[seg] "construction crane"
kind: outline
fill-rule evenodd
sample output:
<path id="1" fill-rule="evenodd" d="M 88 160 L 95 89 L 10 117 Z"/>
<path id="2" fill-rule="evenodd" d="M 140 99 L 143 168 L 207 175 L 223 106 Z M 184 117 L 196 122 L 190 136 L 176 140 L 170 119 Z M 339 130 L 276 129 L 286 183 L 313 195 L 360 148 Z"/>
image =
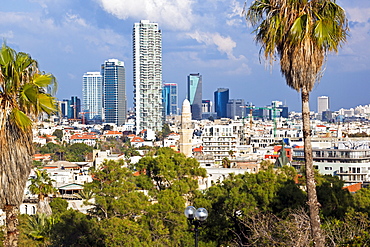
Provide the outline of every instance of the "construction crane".
<path id="1" fill-rule="evenodd" d="M 252 129 L 253 121 L 253 109 L 259 109 L 268 110 L 272 110 L 272 117 L 274 124 L 274 131 L 273 133 L 275 138 L 276 136 L 276 131 L 277 127 L 276 118 L 276 112 L 279 112 L 283 110 L 281 109 L 276 108 L 275 104 L 271 107 L 256 107 L 252 105 L 248 106 L 240 106 L 244 108 L 249 108 L 250 110 L 249 116 L 250 118 L 250 129 Z M 244 120 L 243 122 L 243 127 L 244 125 Z"/>
<path id="2" fill-rule="evenodd" d="M 81 112 L 78 114 L 82 115 L 82 124 L 85 124 L 85 114 L 93 113 L 97 113 L 95 112 Z"/>

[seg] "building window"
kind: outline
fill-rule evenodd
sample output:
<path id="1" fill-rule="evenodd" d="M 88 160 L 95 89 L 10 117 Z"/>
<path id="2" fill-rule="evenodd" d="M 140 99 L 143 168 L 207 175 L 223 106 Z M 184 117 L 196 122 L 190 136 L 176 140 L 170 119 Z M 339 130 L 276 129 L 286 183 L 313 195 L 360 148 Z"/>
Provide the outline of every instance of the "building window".
<path id="1" fill-rule="evenodd" d="M 326 167 L 323 169 L 328 170 L 332 170 L 332 167 Z"/>

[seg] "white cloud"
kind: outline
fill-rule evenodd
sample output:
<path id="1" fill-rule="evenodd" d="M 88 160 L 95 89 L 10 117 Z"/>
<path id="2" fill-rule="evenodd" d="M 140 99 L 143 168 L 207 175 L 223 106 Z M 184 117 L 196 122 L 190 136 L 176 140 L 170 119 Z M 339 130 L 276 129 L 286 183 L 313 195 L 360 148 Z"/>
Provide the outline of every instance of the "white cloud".
<path id="1" fill-rule="evenodd" d="M 0 33 L 0 37 L 7 39 L 9 38 L 13 38 L 14 36 L 14 35 L 13 31 L 6 31 L 8 32 Z"/>
<path id="2" fill-rule="evenodd" d="M 104 9 L 106 11 L 121 19 L 136 18 L 137 20 L 148 19 L 154 22 L 157 22 L 166 27 L 172 30 L 188 30 L 192 27 L 192 23 L 195 21 L 195 17 L 192 12 L 193 0 L 124 0 L 126 1 L 118 0 L 98 0 Z"/>
<path id="3" fill-rule="evenodd" d="M 233 54 L 233 50 L 236 46 L 236 42 L 233 41 L 231 37 L 227 36 L 228 37 L 225 37 L 216 32 L 216 33 L 203 32 L 199 31 L 196 31 L 192 33 L 187 33 L 188 36 L 196 40 L 197 42 L 206 44 L 208 46 L 212 45 L 216 45 L 217 46 L 217 50 L 221 52 L 222 53 L 227 54 L 228 58 L 232 59 L 236 59 L 234 55 Z"/>
<path id="4" fill-rule="evenodd" d="M 370 18 L 369 14 L 370 12 L 370 8 L 348 8 L 346 9 L 345 9 L 347 13 L 348 17 L 350 21 L 359 22 L 367 22 Z"/>

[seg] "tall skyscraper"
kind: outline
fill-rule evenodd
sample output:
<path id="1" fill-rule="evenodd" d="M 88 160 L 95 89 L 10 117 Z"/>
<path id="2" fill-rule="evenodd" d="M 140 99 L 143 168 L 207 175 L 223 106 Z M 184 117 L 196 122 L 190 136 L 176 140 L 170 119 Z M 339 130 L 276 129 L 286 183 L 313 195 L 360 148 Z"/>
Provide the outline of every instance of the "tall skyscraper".
<path id="1" fill-rule="evenodd" d="M 68 118 L 68 112 L 69 104 L 69 100 L 65 99 L 63 101 L 59 101 L 59 105 L 60 117 L 63 118 Z"/>
<path id="2" fill-rule="evenodd" d="M 175 83 L 166 83 L 164 84 L 163 85 L 163 93 L 162 95 L 163 99 L 163 103 L 164 111 L 165 115 L 177 115 L 178 113 L 178 95 L 177 84 Z"/>
<path id="3" fill-rule="evenodd" d="M 84 115 L 85 120 L 102 120 L 103 96 L 103 86 L 102 77 L 100 72 L 86 72 L 83 76 L 83 86 L 82 90 L 83 98 L 82 110 Z"/>
<path id="4" fill-rule="evenodd" d="M 225 88 L 218 88 L 217 91 L 214 92 L 215 112 L 217 113 L 217 117 L 220 118 L 226 118 L 227 116 L 227 104 L 229 100 L 229 89 Z"/>
<path id="5" fill-rule="evenodd" d="M 79 114 L 81 111 L 81 99 L 76 96 L 72 96 L 70 100 L 68 100 L 68 114 L 67 112 L 68 119 L 79 119 Z"/>
<path id="6" fill-rule="evenodd" d="M 103 82 L 103 102 L 104 114 L 103 118 L 105 123 L 114 123 L 118 125 L 122 125 L 126 122 L 127 107 L 126 88 L 125 75 L 125 71 L 124 62 L 120 61 L 116 59 L 109 59 L 102 64 L 101 71 Z"/>
<path id="7" fill-rule="evenodd" d="M 163 123 L 162 86 L 162 36 L 157 23 L 152 23 L 147 20 L 141 20 L 140 23 L 135 23 L 133 29 L 133 72 L 134 94 L 135 126 L 136 133 L 138 133 L 144 129 L 150 129 L 154 131 L 161 131 Z"/>
<path id="8" fill-rule="evenodd" d="M 202 76 L 198 73 L 196 74 L 190 74 L 188 77 L 188 92 L 187 90 L 188 95 L 188 99 L 190 103 L 191 107 L 192 118 L 195 120 L 201 120 L 202 118 Z"/>
<path id="9" fill-rule="evenodd" d="M 318 98 L 318 102 L 317 106 L 318 108 L 317 107 L 318 111 L 317 109 L 319 115 L 321 115 L 323 111 L 325 111 L 329 110 L 329 97 L 327 96 L 321 96 L 319 97 Z"/>

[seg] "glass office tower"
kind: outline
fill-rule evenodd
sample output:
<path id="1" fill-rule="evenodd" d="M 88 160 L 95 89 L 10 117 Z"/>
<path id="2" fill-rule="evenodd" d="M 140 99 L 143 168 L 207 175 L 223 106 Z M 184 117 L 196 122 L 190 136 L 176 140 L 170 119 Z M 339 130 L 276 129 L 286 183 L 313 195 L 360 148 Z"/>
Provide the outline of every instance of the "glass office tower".
<path id="1" fill-rule="evenodd" d="M 163 98 L 164 114 L 167 115 L 177 115 L 178 113 L 178 103 L 177 84 L 175 83 L 167 83 L 163 84 Z"/>
<path id="2" fill-rule="evenodd" d="M 227 116 L 227 104 L 229 100 L 229 89 L 225 88 L 218 88 L 217 91 L 214 92 L 214 98 L 215 112 L 217 113 L 217 117 L 220 118 L 226 118 Z"/>
<path id="3" fill-rule="evenodd" d="M 188 93 L 187 97 L 190 103 L 191 107 L 192 119 L 197 120 L 201 120 L 202 118 L 202 76 L 198 73 L 196 74 L 190 74 L 188 77 L 188 89 L 187 93 Z"/>
<path id="4" fill-rule="evenodd" d="M 103 102 L 104 114 L 103 118 L 105 123 L 114 123 L 118 125 L 123 125 L 126 120 L 127 108 L 127 104 L 125 78 L 125 71 L 124 62 L 120 61 L 116 59 L 108 59 L 102 66 L 101 71 L 103 82 Z"/>

